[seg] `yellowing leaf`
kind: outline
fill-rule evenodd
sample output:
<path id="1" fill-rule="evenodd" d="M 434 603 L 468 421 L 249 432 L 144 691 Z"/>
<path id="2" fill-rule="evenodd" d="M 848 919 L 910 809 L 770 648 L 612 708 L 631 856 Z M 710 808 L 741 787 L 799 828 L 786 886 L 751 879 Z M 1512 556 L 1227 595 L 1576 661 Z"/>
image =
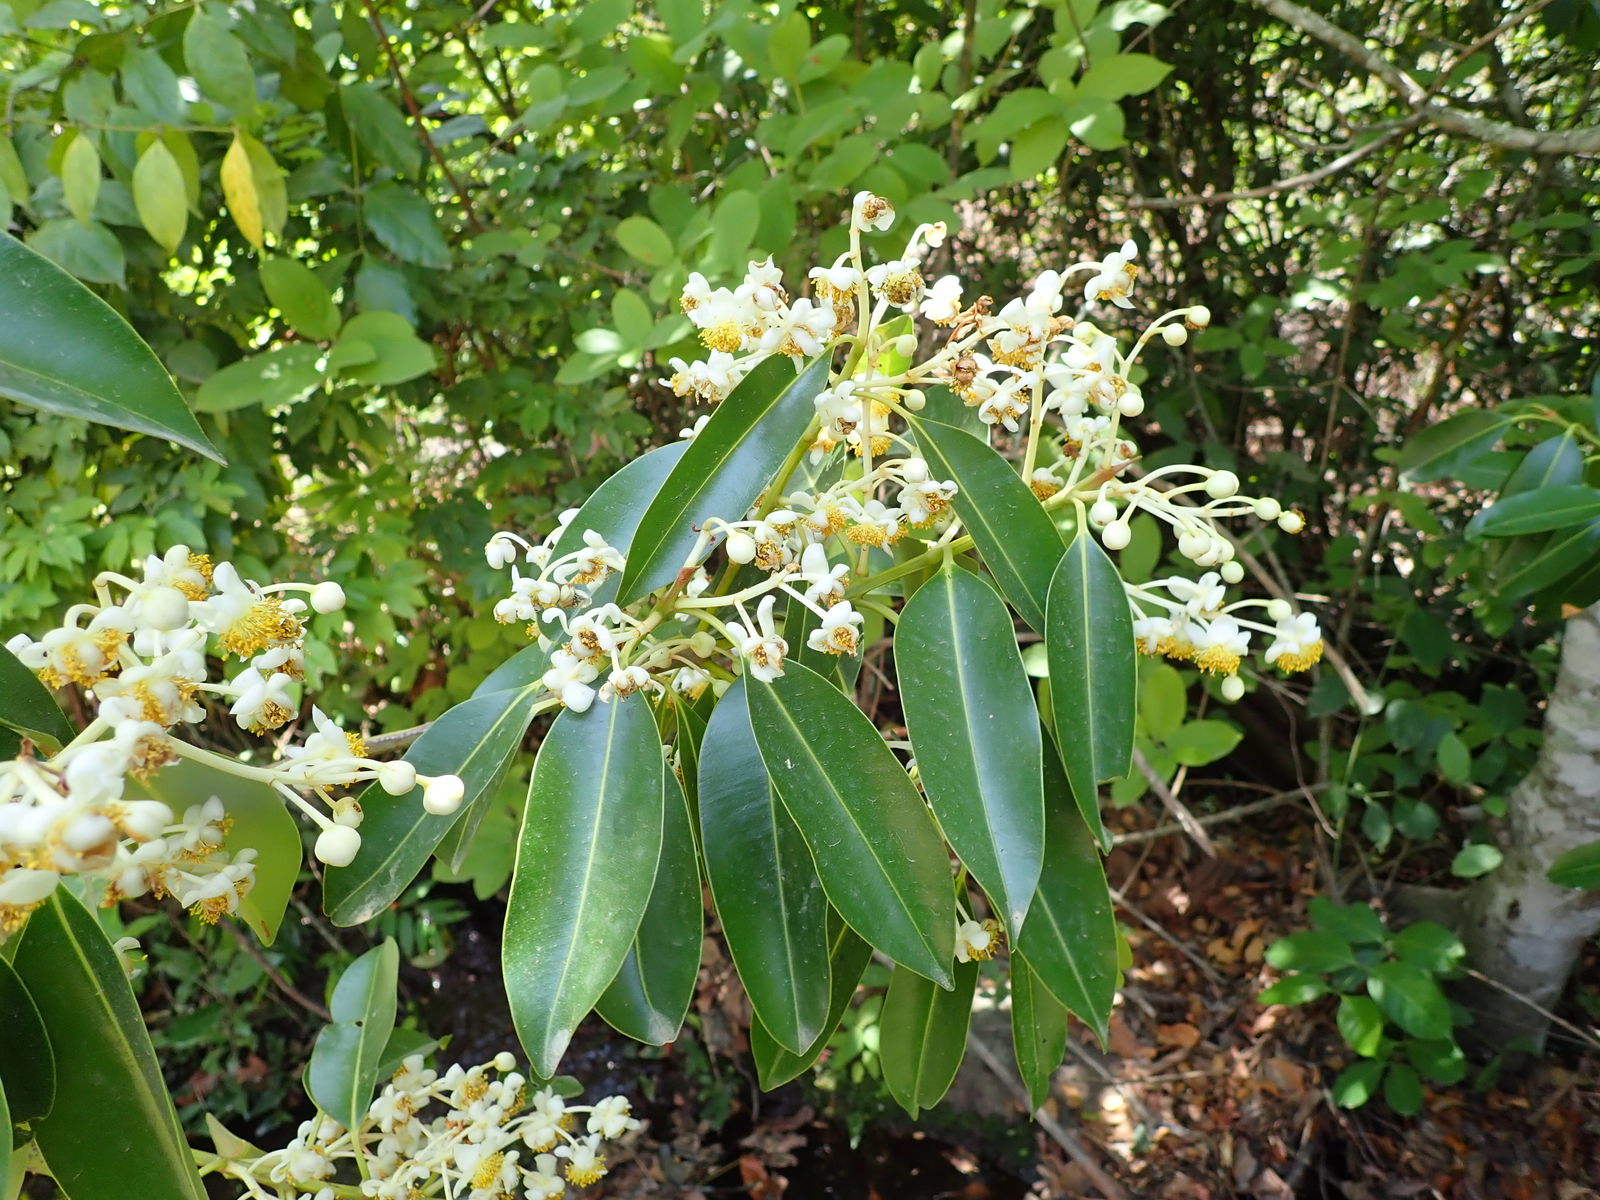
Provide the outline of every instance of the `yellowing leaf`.
<path id="1" fill-rule="evenodd" d="M 80 222 L 87 223 L 91 220 L 101 181 L 101 161 L 93 141 L 79 133 L 67 147 L 61 161 L 60 170 L 67 207 Z"/>
<path id="2" fill-rule="evenodd" d="M 226 202 L 241 232 L 258 250 L 264 249 L 266 233 L 279 234 L 287 217 L 287 198 L 282 172 L 263 144 L 241 131 L 236 136 L 222 162 L 221 176 Z"/>
<path id="3" fill-rule="evenodd" d="M 185 180 L 177 160 L 163 141 L 154 139 L 141 156 L 133 172 L 132 187 L 134 202 L 141 221 L 153 239 L 170 254 L 175 252 L 186 230 Z"/>

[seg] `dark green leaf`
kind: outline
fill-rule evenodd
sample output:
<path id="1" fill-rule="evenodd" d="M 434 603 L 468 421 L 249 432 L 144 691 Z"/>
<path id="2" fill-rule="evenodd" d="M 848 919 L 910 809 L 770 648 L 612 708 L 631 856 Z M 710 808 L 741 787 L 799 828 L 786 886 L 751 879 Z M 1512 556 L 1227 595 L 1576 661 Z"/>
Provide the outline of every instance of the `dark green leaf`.
<path id="1" fill-rule="evenodd" d="M 1080 530 L 1062 557 L 1050 587 L 1046 638 L 1056 739 L 1077 804 L 1087 826 L 1104 845 L 1107 837 L 1099 812 L 1098 782 L 1126 774 L 1131 759 L 1136 715 L 1137 664 L 1131 614 L 1121 578 L 1105 552 L 1087 531 Z"/>
<path id="2" fill-rule="evenodd" d="M 18 1123 L 35 1121 L 48 1115 L 54 1103 L 56 1088 L 55 1063 L 45 1025 L 36 1002 L 10 962 L 0 956 L 0 1029 L 6 1032 L 0 1040 L 0 1079 L 9 1103 L 11 1120 Z M 0 1122 L 0 1142 L 10 1143 L 8 1126 Z"/>
<path id="3" fill-rule="evenodd" d="M 719 701 L 708 723 L 699 766 L 700 824 L 708 879 L 732 957 L 757 1017 L 779 1044 L 792 1053 L 802 1053 L 826 1027 L 830 995 L 827 902 L 807 845 L 787 810 L 774 794 L 752 730 L 746 693 L 748 682 L 741 678 Z"/>
<path id="4" fill-rule="evenodd" d="M 332 1022 L 318 1033 L 306 1071 L 307 1092 L 320 1109 L 347 1128 L 354 1128 L 365 1114 L 373 1096 L 385 1050 L 394 1029 L 399 952 L 393 938 L 389 938 L 359 957 L 346 968 L 334 988 L 329 1006 Z"/>
<path id="5" fill-rule="evenodd" d="M 1407 441 L 1400 455 L 1401 481 L 1408 483 L 1427 482 L 1453 475 L 1493 446 L 1511 422 L 1504 416 L 1485 409 L 1469 409 L 1425 427 Z"/>
<path id="6" fill-rule="evenodd" d="M 674 580 L 697 541 L 696 525 L 708 518 L 743 514 L 753 503 L 814 419 L 814 398 L 827 384 L 830 359 L 824 354 L 796 377 L 792 361 L 776 354 L 753 369 L 713 411 L 707 423 L 666 478 L 639 524 L 619 589 L 619 603 L 627 604 Z"/>
<path id="7" fill-rule="evenodd" d="M 107 226 L 97 221 L 85 223 L 69 218 L 44 220 L 27 238 L 27 247 L 46 258 L 78 280 L 121 287 L 126 285 L 126 260 L 120 241 Z M 122 424 L 106 420 L 108 424 Z M 14 394 L 14 398 L 26 399 Z"/>
<path id="8" fill-rule="evenodd" d="M 1462 848 L 1454 857 L 1451 864 L 1451 873 L 1458 878 L 1474 878 L 1486 874 L 1499 866 L 1503 860 L 1503 853 L 1496 847 L 1487 843 L 1470 843 Z"/>
<path id="9" fill-rule="evenodd" d="M 1406 962 L 1388 962 L 1371 968 L 1367 982 L 1368 992 L 1388 1018 L 1413 1037 L 1428 1039 L 1444 1039 L 1450 1037 L 1452 1024 L 1448 1003 L 1436 982 L 1425 972 Z"/>
<path id="10" fill-rule="evenodd" d="M 285 320 L 302 335 L 317 341 L 329 341 L 339 332 L 340 314 L 328 289 L 311 269 L 296 261 L 286 258 L 269 258 L 259 264 L 260 277 L 269 299 L 281 312 Z"/>
<path id="11" fill-rule="evenodd" d="M 420 786 L 403 797 L 391 797 L 375 786 L 363 793 L 364 811 L 361 848 L 349 867 L 326 869 L 324 880 L 324 908 L 331 920 L 342 927 L 362 924 L 387 908 L 413 880 L 450 829 L 485 797 L 491 796 L 532 720 L 535 703 L 546 693 L 536 677 L 523 687 L 478 695 L 444 713 L 403 756 L 423 775 L 455 774 L 461 777 L 467 791 L 456 814 L 440 816 L 425 812 Z"/>
<path id="12" fill-rule="evenodd" d="M 1338 1028 L 1347 1045 L 1362 1057 L 1370 1058 L 1376 1055 L 1383 1036 L 1385 1022 L 1382 1014 L 1375 1003 L 1366 996 L 1349 994 L 1341 996 L 1337 1014 Z"/>
<path id="13" fill-rule="evenodd" d="M 1392 948 L 1396 957 L 1430 974 L 1447 974 L 1459 966 L 1466 955 L 1466 948 L 1458 936 L 1450 930 L 1432 921 L 1419 921 L 1405 927 L 1394 938 Z"/>
<path id="14" fill-rule="evenodd" d="M 935 478 L 953 478 L 959 489 L 952 504 L 1006 599 L 1035 631 L 1046 632 L 1046 601 L 1052 577 L 1062 553 L 1061 538 L 1048 514 L 1011 465 L 983 440 L 957 428 L 913 415 L 910 422 Z"/>
<path id="15" fill-rule="evenodd" d="M 1069 1028 L 1069 1011 L 1052 995 L 1028 964 L 1024 955 L 1014 950 L 1010 960 L 1011 1000 L 1011 1025 L 1014 1054 L 1020 1074 L 1028 1091 L 1031 1111 L 1037 1111 L 1049 1096 L 1052 1078 L 1064 1055 Z"/>
<path id="16" fill-rule="evenodd" d="M 0 328 L 0 394 L 44 410 L 95 421 L 172 440 L 222 462 L 194 419 L 159 360 L 115 311 L 59 268 L 10 237 L 0 233 L 0 308 L 7 314 Z"/>
<path id="17" fill-rule="evenodd" d="M 1334 933 L 1352 945 L 1374 944 L 1381 943 L 1387 935 L 1381 916 L 1366 904 L 1337 905 L 1323 896 L 1315 896 L 1308 902 L 1308 913 L 1315 927 Z"/>
<path id="18" fill-rule="evenodd" d="M 831 996 L 824 1027 L 802 1054 L 794 1054 L 780 1046 L 757 1017 L 752 1021 L 750 1033 L 751 1050 L 757 1065 L 759 1083 L 763 1090 L 771 1090 L 797 1077 L 812 1066 L 826 1048 L 856 991 L 872 953 L 870 945 L 859 937 L 836 913 L 829 910 Z"/>
<path id="19" fill-rule="evenodd" d="M 1514 571 L 1498 573 L 1500 598 L 1506 601 L 1516 600 L 1554 584 L 1593 562 L 1600 553 L 1600 516 L 1580 525 L 1555 532 L 1535 555 L 1519 564 Z"/>
<path id="20" fill-rule="evenodd" d="M 1383 1090 L 1385 1101 L 1393 1111 L 1402 1116 L 1414 1116 L 1421 1111 L 1424 1099 L 1422 1084 L 1415 1070 L 1410 1066 L 1403 1063 L 1391 1063 L 1384 1080 Z"/>
<path id="21" fill-rule="evenodd" d="M 900 764 L 867 717 L 836 686 L 792 661 L 773 683 L 747 680 L 750 714 L 761 756 L 782 800 L 809 845 L 828 899 L 857 932 L 896 961 L 946 987 L 953 954 L 955 915 L 948 854 L 923 801 Z"/>
<path id="22" fill-rule="evenodd" d="M 363 82 L 343 85 L 339 90 L 344 116 L 362 146 L 380 162 L 404 176 L 413 175 L 417 170 L 422 149 L 407 119 L 376 85 Z"/>
<path id="23" fill-rule="evenodd" d="M 1506 497 L 1496 502 L 1474 519 L 1475 532 L 1485 537 L 1508 537 L 1552 531 L 1583 523 L 1600 514 L 1600 490 L 1578 484 L 1545 487 Z"/>
<path id="24" fill-rule="evenodd" d="M 1600 889 L 1600 839 L 1581 845 L 1562 854 L 1547 870 L 1547 878 L 1557 886 L 1573 888 Z"/>
<path id="25" fill-rule="evenodd" d="M 1452 1040 L 1428 1040 L 1411 1038 L 1405 1040 L 1404 1049 L 1407 1060 L 1425 1077 L 1436 1083 L 1448 1085 L 1460 1082 L 1467 1074 L 1467 1063 L 1461 1048 Z"/>
<path id="26" fill-rule="evenodd" d="M 34 674 L 20 662 L 10 650 L 0 645 L 0 726 L 32 739 L 46 755 L 52 755 L 75 737 L 71 726 L 49 692 Z M 14 757 L 15 749 L 5 756 Z"/>
<path id="27" fill-rule="evenodd" d="M 438 227 L 433 206 L 426 197 L 399 184 L 385 183 L 369 188 L 364 195 L 363 214 L 367 225 L 381 244 L 402 259 L 433 269 L 443 269 L 450 264 L 450 251 Z"/>
<path id="28" fill-rule="evenodd" d="M 1054 752 L 1046 744 L 1044 758 L 1046 837 L 1042 870 L 1030 918 L 1015 946 L 1056 999 L 1105 1037 L 1117 981 L 1117 935 L 1104 873 L 1094 840 L 1071 803 L 1067 779 Z"/>
<path id="29" fill-rule="evenodd" d="M 615 1028 L 636 1040 L 660 1046 L 676 1039 L 695 992 L 701 958 L 703 927 L 699 868 L 686 795 L 674 772 L 665 772 L 666 796 L 662 847 L 650 899 L 625 961 L 595 1008 Z"/>
<path id="30" fill-rule="evenodd" d="M 1040 874 L 1044 840 L 1043 776 L 1041 738 L 1032 691 L 1022 665 L 1010 616 L 1003 601 L 982 578 L 947 565 L 914 594 L 895 631 L 895 661 L 901 700 L 918 767 L 930 805 L 948 841 L 993 902 L 1013 939 L 1020 932 Z"/>
<path id="31" fill-rule="evenodd" d="M 649 901 L 662 846 L 665 774 L 660 738 L 652 712 L 642 696 L 596 703 L 586 713 L 563 711 L 546 736 L 536 760 L 509 899 L 502 950 L 503 972 L 516 1030 L 538 1077 L 553 1076 L 577 1024 L 594 1007 L 625 960 Z"/>
<path id="32" fill-rule="evenodd" d="M 1356 963 L 1351 947 L 1342 937 L 1330 932 L 1315 930 L 1292 934 L 1273 943 L 1266 951 L 1266 962 L 1280 971 L 1296 970 L 1318 973 L 1330 972 Z"/>
<path id="33" fill-rule="evenodd" d="M 1262 990 L 1256 998 L 1262 1006 L 1274 1005 L 1294 1006 L 1306 1004 L 1327 994 L 1330 990 L 1326 981 L 1319 976 L 1307 974 L 1291 974 Z"/>
<path id="34" fill-rule="evenodd" d="M 58 888 L 48 903 L 31 914 L 12 965 L 31 994 L 49 999 L 40 1009 L 55 1062 L 57 1095 L 49 1115 L 33 1124 L 34 1135 L 51 1174 L 73 1200 L 123 1200 L 130 1196 L 161 1197 L 165 1200 L 205 1200 L 206 1193 L 194 1165 L 135 998 L 112 945 L 93 917 L 65 888 Z"/>
<path id="35" fill-rule="evenodd" d="M 1545 440 L 1528 452 L 1509 477 L 1501 490 L 1503 496 L 1582 482 L 1584 463 L 1582 450 L 1577 440 L 1569 430 L 1559 435 Z M 1479 518 L 1468 525 L 1469 531 Z"/>
<path id="36" fill-rule="evenodd" d="M 952 1083 L 965 1052 L 978 966 L 976 960 L 955 965 L 953 990 L 944 990 L 922 975 L 897 965 L 891 977 L 879 1024 L 879 1053 L 884 1080 L 893 1098 L 914 1118 L 940 1101 Z"/>
<path id="37" fill-rule="evenodd" d="M 377 1068 L 377 1077 L 381 1081 L 391 1077 L 402 1065 L 405 1058 L 418 1054 L 425 1054 L 439 1045 L 439 1040 L 408 1026 L 397 1026 L 390 1034 Z"/>

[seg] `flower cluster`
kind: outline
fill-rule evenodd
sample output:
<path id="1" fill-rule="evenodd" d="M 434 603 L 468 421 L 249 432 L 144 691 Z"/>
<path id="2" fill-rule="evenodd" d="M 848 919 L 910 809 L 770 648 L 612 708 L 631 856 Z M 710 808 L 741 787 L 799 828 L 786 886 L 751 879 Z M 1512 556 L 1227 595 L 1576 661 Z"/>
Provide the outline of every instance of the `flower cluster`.
<path id="1" fill-rule="evenodd" d="M 224 849 L 230 822 L 221 798 L 176 814 L 142 787 L 158 770 L 186 758 L 236 775 L 270 784 L 319 826 L 315 854 L 328 864 L 347 865 L 360 846 L 361 807 L 349 798 L 336 799 L 330 790 L 373 779 L 394 796 L 422 785 L 429 811 L 450 811 L 461 800 L 462 784 L 455 776 L 420 777 L 409 763 L 369 759 L 361 740 L 312 708 L 313 731 L 269 766 L 253 766 L 195 747 L 178 735 L 206 718 L 205 699 L 224 705 L 240 727 L 258 734 L 281 728 L 299 711 L 294 694 L 303 675 L 305 612 L 334 613 L 345 603 L 337 583 L 257 585 L 242 579 L 235 568 L 177 546 L 144 562 L 138 579 L 107 571 L 94 579 L 95 602 L 71 606 L 61 626 L 35 640 L 20 634 L 6 648 L 50 686 L 77 685 L 95 708 L 95 718 L 79 736 L 49 759 L 28 753 L 0 765 L 0 939 L 14 932 L 67 874 L 92 874 L 104 884 L 106 902 L 145 895 L 171 896 L 208 922 L 235 911 L 255 879 L 252 849 Z M 214 679 L 212 657 L 235 668 Z M 312 805 L 307 795 L 322 800 L 327 813 Z"/>
<path id="2" fill-rule="evenodd" d="M 393 1200 L 440 1194 L 465 1200 L 547 1200 L 599 1181 L 608 1171 L 604 1145 L 641 1127 L 623 1096 L 611 1096 L 589 1105 L 570 1105 L 550 1087 L 534 1090 L 509 1053 L 501 1053 L 490 1063 L 469 1068 L 453 1065 L 442 1075 L 425 1066 L 422 1055 L 407 1057 L 353 1131 L 322 1114 L 304 1123 L 288 1146 L 252 1159 L 218 1161 L 217 1168 L 245 1182 L 252 1196 L 275 1195 L 303 1200 L 327 1200 L 347 1195 Z"/>

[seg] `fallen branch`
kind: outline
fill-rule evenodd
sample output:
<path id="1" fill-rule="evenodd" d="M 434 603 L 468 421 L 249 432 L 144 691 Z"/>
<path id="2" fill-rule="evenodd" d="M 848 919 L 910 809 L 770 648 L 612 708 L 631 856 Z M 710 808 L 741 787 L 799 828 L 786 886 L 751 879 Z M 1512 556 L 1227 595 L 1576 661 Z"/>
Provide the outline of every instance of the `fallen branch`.
<path id="1" fill-rule="evenodd" d="M 1136 746 L 1133 751 L 1133 762 L 1168 810 L 1176 819 L 1178 827 L 1209 857 L 1217 858 L 1217 850 L 1202 825 L 1182 802 Z"/>

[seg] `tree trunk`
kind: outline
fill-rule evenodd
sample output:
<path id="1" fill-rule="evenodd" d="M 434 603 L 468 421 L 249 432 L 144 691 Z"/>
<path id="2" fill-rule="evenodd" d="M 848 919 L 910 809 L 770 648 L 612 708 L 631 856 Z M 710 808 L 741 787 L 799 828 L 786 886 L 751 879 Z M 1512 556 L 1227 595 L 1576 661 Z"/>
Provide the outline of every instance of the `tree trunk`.
<path id="1" fill-rule="evenodd" d="M 1543 745 L 1534 769 L 1517 787 L 1510 798 L 1502 865 L 1476 883 L 1466 896 L 1461 927 L 1470 965 L 1514 994 L 1480 987 L 1469 998 L 1477 1019 L 1472 1036 L 1502 1048 L 1520 1037 L 1542 1048 L 1549 1021 L 1520 996 L 1547 1010 L 1556 1004 L 1586 940 L 1600 929 L 1600 892 L 1557 887 L 1544 877 L 1548 866 L 1565 851 L 1600 838 L 1600 603 L 1568 621 L 1557 682 L 1546 710 Z"/>

